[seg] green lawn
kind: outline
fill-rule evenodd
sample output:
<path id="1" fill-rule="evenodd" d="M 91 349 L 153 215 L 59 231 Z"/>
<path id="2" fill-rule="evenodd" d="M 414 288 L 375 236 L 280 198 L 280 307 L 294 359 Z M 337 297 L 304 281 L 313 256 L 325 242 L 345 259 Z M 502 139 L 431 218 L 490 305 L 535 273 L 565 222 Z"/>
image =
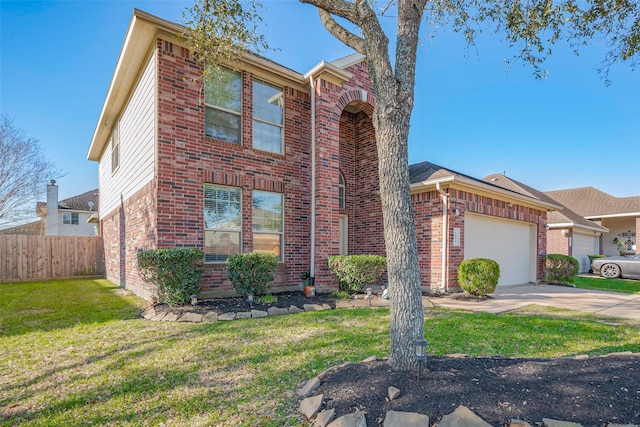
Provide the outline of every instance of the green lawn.
<path id="1" fill-rule="evenodd" d="M 632 294 L 640 294 L 640 280 L 619 279 L 605 278 L 594 276 L 589 277 L 583 276 L 576 276 L 574 279 L 574 283 L 577 288 L 589 289 L 607 291 L 618 292 Z"/>
<path id="2" fill-rule="evenodd" d="M 372 355 L 384 356 L 388 353 L 390 317 L 388 309 L 346 309 L 208 324 L 190 324 L 146 321 L 137 317 L 145 303 L 136 298 L 123 296 L 106 281 L 71 281 L 54 283 L 0 284 L 0 425 L 48 426 L 53 425 L 80 425 L 267 426 L 304 425 L 295 412 L 295 392 L 300 382 L 340 362 L 361 360 Z M 584 353 L 601 354 L 617 351 L 640 351 L 640 327 L 626 322 L 616 325 L 593 316 L 556 316 L 552 310 L 539 309 L 536 315 L 517 313 L 501 315 L 435 310 L 426 312 L 427 336 L 432 354 L 466 353 L 473 355 L 496 355 L 534 357 L 565 356 Z"/>

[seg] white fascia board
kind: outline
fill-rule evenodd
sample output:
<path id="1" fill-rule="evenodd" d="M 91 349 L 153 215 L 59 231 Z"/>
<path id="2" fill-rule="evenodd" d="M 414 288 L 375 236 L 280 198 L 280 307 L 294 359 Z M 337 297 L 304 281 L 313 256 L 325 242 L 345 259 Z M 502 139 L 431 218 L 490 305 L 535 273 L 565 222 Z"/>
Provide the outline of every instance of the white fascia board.
<path id="1" fill-rule="evenodd" d="M 549 229 L 571 228 L 582 229 L 593 231 L 602 232 L 609 232 L 609 228 L 596 226 L 592 227 L 587 225 L 577 224 L 572 222 L 570 223 L 559 223 L 547 224 Z"/>
<path id="2" fill-rule="evenodd" d="M 311 77 L 314 78 L 320 77 L 334 84 L 341 85 L 350 80 L 353 76 L 353 74 L 323 60 L 303 75 L 305 80 L 307 80 Z"/>
<path id="3" fill-rule="evenodd" d="M 640 216 L 640 212 L 632 212 L 628 213 L 613 214 L 605 215 L 601 215 L 585 216 L 586 219 L 590 219 L 591 220 L 595 219 L 608 218 L 632 217 L 636 217 Z"/>

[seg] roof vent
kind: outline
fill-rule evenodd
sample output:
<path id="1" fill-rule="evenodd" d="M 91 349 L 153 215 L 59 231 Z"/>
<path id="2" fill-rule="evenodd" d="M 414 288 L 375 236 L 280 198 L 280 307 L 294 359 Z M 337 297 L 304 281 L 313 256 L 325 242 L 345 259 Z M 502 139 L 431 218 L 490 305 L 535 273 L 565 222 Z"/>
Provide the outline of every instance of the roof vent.
<path id="1" fill-rule="evenodd" d="M 93 209 L 95 205 L 96 204 L 92 201 L 88 201 L 89 211 L 93 211 Z"/>

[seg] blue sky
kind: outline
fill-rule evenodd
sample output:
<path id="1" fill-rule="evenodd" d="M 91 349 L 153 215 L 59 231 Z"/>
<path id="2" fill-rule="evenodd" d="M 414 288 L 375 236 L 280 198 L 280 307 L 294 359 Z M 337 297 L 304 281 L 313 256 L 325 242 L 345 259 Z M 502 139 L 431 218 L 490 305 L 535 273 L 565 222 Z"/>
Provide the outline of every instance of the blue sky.
<path id="1" fill-rule="evenodd" d="M 606 88 L 596 69 L 605 52 L 598 43 L 582 49 L 580 57 L 575 57 L 567 46 L 557 46 L 545 67 L 550 73 L 546 80 L 535 80 L 529 67 L 515 64 L 509 72 L 503 61 L 515 53 L 494 34 L 482 35 L 476 49 L 466 49 L 461 36 L 450 32 L 438 32 L 432 42 L 427 36 L 429 28 L 425 28 L 419 51 L 415 105 L 410 136 L 410 162 L 429 161 L 480 178 L 492 173 L 502 173 L 543 191 L 591 185 L 619 197 L 640 195 L 640 71 L 633 72 L 628 64 L 615 65 L 611 73 L 612 85 Z M 0 111 L 14 117 L 17 125 L 39 140 L 48 158 L 67 174 L 58 181 L 62 199 L 97 187 L 97 164 L 86 160 L 87 152 L 133 10 L 138 8 L 166 19 L 181 23 L 183 10 L 190 2 L 164 1 L 86 1 L 34 2 L 1 0 L 0 4 L 1 36 Z M 323 29 L 314 7 L 289 0 L 265 0 L 264 32 L 271 47 L 280 49 L 265 55 L 303 74 L 322 60 L 333 60 L 352 53 Z M 393 31 L 392 22 L 383 24 Z"/>

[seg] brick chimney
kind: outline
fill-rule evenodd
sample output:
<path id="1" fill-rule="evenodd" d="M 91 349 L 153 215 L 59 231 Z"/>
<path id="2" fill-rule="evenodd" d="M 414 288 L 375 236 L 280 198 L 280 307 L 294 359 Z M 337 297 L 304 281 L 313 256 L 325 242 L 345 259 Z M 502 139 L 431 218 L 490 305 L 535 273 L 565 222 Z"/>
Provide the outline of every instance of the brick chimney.
<path id="1" fill-rule="evenodd" d="M 46 217 L 46 235 L 53 236 L 59 235 L 59 226 L 58 203 L 58 187 L 55 180 L 51 180 L 47 187 Z"/>

